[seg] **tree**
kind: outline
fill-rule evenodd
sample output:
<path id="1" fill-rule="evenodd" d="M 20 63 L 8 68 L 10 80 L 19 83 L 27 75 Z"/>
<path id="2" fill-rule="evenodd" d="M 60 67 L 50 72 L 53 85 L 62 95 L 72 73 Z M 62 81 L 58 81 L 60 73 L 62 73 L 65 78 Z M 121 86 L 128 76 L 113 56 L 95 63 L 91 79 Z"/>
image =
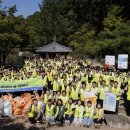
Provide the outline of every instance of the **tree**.
<path id="1" fill-rule="evenodd" d="M 27 44 L 29 40 L 29 36 L 27 30 L 26 23 L 25 19 L 21 16 L 14 16 L 14 14 L 16 10 L 16 6 L 14 4 L 14 6 L 7 9 L 1 9 L 0 14 L 1 15 L 0 20 L 0 61 L 1 63 L 1 59 L 5 64 L 5 60 L 8 55 L 12 50 L 12 49 L 17 48 L 23 49 Z"/>

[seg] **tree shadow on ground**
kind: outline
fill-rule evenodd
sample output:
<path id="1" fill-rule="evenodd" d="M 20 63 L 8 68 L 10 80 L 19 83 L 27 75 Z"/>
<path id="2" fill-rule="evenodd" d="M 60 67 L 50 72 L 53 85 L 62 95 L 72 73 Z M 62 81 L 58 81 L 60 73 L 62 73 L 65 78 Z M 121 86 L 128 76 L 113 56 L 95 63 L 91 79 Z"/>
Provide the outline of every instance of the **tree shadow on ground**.
<path id="1" fill-rule="evenodd" d="M 45 130 L 45 129 L 41 124 L 41 127 L 38 127 L 35 125 L 32 126 L 31 124 L 31 126 L 27 124 L 29 123 L 27 122 L 23 123 L 24 122 L 14 122 L 18 119 L 14 119 L 5 118 L 1 119 L 0 120 L 0 130 Z M 29 126 L 27 127 L 26 128 L 27 125 Z M 26 123 L 26 125 L 24 124 Z"/>

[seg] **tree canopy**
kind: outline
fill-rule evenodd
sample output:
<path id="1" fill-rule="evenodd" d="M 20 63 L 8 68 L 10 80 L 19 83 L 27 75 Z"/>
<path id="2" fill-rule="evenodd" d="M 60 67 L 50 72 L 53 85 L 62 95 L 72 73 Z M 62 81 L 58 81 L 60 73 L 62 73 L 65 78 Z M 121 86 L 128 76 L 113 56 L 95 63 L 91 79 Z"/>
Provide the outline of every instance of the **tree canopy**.
<path id="1" fill-rule="evenodd" d="M 0 7 L 0 55 L 6 57 L 12 49 L 17 48 L 21 50 L 25 50 L 29 48 L 33 50 L 40 46 L 47 44 L 53 40 L 55 36 L 57 37 L 56 41 L 67 46 L 71 46 L 74 50 L 76 52 L 93 57 L 104 57 L 105 54 L 113 54 L 126 53 L 130 53 L 130 21 L 129 23 L 130 15 L 130 2 L 127 0 L 117 0 L 119 1 L 111 0 L 43 0 L 39 5 L 40 11 L 33 14 L 25 18 L 22 16 L 15 16 L 14 14 L 17 10 L 16 4 L 12 7 L 4 8 Z M 1 6 L 1 0 L 0 3 Z"/>

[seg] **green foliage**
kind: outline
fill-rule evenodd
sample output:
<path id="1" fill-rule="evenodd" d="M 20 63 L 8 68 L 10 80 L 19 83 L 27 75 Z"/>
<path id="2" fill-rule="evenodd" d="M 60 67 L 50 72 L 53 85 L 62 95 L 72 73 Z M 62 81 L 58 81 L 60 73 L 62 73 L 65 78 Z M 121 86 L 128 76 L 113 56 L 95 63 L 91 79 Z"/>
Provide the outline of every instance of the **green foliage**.
<path id="1" fill-rule="evenodd" d="M 65 45 L 70 46 L 74 49 L 75 53 L 87 55 L 93 57 L 103 57 L 107 54 L 113 54 L 126 53 L 130 52 L 130 23 L 128 20 L 130 19 L 129 8 L 129 4 L 128 0 L 117 0 L 119 1 L 111 0 L 43 0 L 39 5 L 40 11 L 36 12 L 32 15 L 27 17 L 26 19 L 21 16 L 16 16 L 14 15 L 17 10 L 15 4 L 13 7 L 5 8 L 0 7 L 0 56 L 4 55 L 3 59 L 9 54 L 11 49 L 18 48 L 23 51 L 28 50 L 34 50 L 38 47 L 52 42 L 55 36 L 57 37 L 56 41 L 60 43 Z M 1 6 L 1 0 L 0 1 Z"/>
<path id="2" fill-rule="evenodd" d="M 29 42 L 29 36 L 27 28 L 26 20 L 21 16 L 14 16 L 14 14 L 16 10 L 16 6 L 14 5 L 13 7 L 2 9 L 0 9 L 0 16 L 1 14 L 0 19 L 0 59 L 3 58 L 3 63 L 5 60 L 5 59 L 10 52 L 12 52 L 12 49 L 16 48 L 20 48 L 21 50 L 25 47 L 26 47 Z"/>

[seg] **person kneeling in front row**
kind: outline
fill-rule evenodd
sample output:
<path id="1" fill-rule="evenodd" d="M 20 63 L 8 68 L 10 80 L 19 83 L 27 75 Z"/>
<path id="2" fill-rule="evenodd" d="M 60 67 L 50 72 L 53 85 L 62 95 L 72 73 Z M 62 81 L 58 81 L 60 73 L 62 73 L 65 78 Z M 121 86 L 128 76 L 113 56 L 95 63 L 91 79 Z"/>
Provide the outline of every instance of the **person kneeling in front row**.
<path id="1" fill-rule="evenodd" d="M 94 112 L 94 121 L 93 119 L 94 123 L 94 127 L 96 128 L 100 128 L 104 120 L 104 111 L 100 103 L 99 102 L 96 106 L 96 108 Z"/>
<path id="2" fill-rule="evenodd" d="M 88 101 L 87 106 L 85 108 L 84 113 L 83 126 L 90 127 L 91 126 L 93 122 L 93 118 L 94 108 L 92 105 L 92 102 L 90 101 Z"/>
<path id="3" fill-rule="evenodd" d="M 29 114 L 28 112 L 29 120 L 31 123 L 37 123 L 41 121 L 42 119 L 41 109 L 39 105 L 38 104 L 38 100 L 37 99 L 33 99 L 30 109 Z"/>

